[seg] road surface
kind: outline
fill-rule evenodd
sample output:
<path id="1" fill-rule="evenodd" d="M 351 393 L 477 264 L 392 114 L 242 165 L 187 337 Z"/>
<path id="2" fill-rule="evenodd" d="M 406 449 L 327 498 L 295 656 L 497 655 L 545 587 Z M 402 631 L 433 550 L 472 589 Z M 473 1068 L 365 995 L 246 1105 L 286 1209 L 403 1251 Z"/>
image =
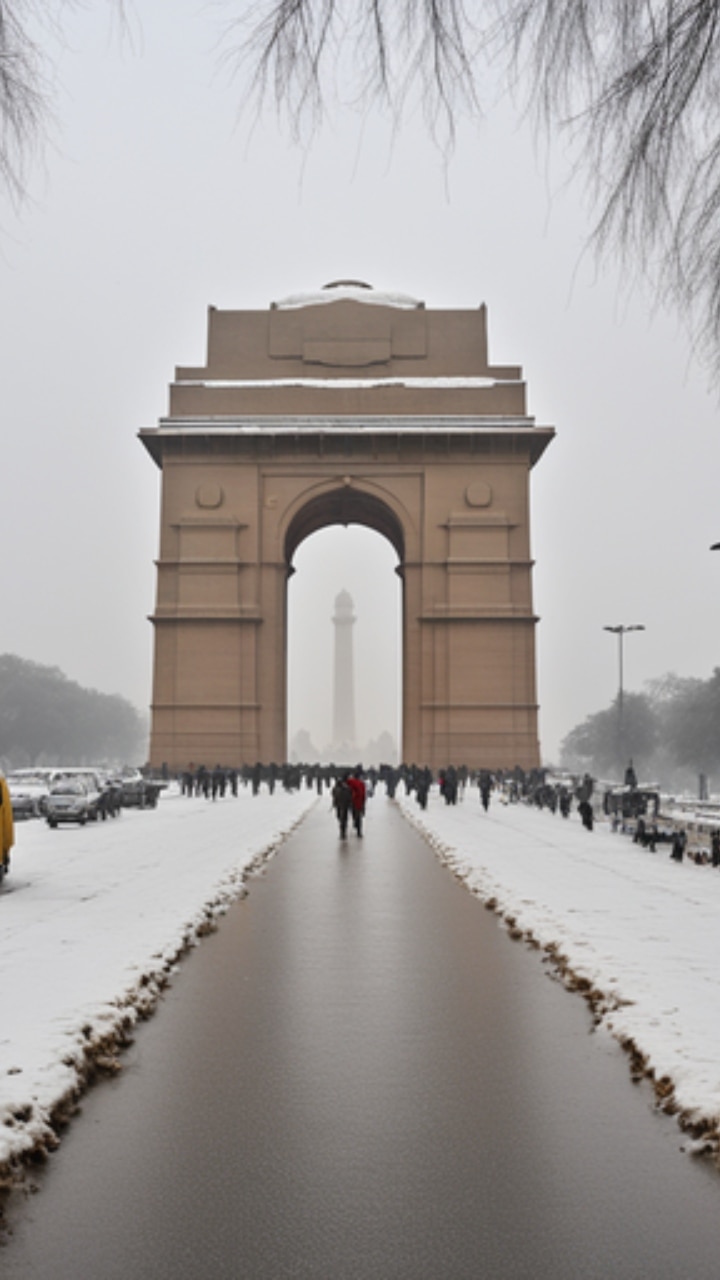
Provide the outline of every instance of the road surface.
<path id="1" fill-rule="evenodd" d="M 379 795 L 370 804 L 365 836 L 341 842 L 325 800 L 313 810 L 222 924 L 184 963 L 156 1016 L 140 1031 L 120 1077 L 95 1089 L 40 1180 L 40 1191 L 14 1212 L 12 1237 L 0 1254 L 3 1280 L 284 1280 L 655 1280 L 716 1280 L 720 1255 L 720 1175 L 680 1153 L 681 1136 L 673 1120 L 653 1114 L 650 1089 L 631 1085 L 625 1056 L 604 1033 L 593 1033 L 586 1006 L 549 977 L 538 953 L 510 940 L 494 915 L 453 879 L 389 801 Z"/>

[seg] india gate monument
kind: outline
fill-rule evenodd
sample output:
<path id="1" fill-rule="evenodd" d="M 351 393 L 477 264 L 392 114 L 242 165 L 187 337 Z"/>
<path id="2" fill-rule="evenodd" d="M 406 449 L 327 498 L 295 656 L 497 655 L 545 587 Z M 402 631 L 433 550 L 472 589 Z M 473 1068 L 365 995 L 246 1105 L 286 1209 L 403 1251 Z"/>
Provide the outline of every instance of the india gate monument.
<path id="1" fill-rule="evenodd" d="M 154 628 L 155 642 L 150 761 L 154 767 L 285 761 L 287 754 L 286 704 L 287 584 L 296 551 L 305 538 L 327 525 L 361 523 L 387 538 L 397 554 L 402 585 L 402 760 L 436 768 L 452 763 L 476 769 L 539 765 L 529 510 L 529 474 L 555 433 L 528 416 L 521 368 L 489 364 L 486 310 L 432 310 L 413 298 L 379 292 L 359 281 L 339 281 L 311 294 L 290 297 L 263 310 L 209 310 L 206 364 L 175 369 L 167 416 L 139 436 L 162 473 L 161 521 Z"/>

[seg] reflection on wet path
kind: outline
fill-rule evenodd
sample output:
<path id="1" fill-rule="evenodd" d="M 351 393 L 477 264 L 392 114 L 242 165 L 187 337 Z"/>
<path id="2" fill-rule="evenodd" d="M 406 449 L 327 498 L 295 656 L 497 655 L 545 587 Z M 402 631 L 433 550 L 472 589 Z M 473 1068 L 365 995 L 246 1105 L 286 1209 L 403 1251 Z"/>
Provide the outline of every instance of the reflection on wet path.
<path id="1" fill-rule="evenodd" d="M 157 1015 L 141 1032 L 120 1079 L 95 1091 L 52 1164 L 40 1193 L 20 1215 L 12 1242 L 0 1255 L 5 1280 L 77 1280 L 78 1274 L 108 1280 L 282 1280 L 463 1280 L 469 1278 L 625 1280 L 715 1279 L 720 1255 L 720 1178 L 679 1153 L 680 1134 L 672 1121 L 652 1115 L 650 1093 L 631 1086 L 624 1057 L 611 1042 L 592 1033 L 585 1005 L 548 979 L 536 954 L 510 941 L 493 916 L 447 873 L 391 804 L 379 797 L 372 802 L 364 840 L 340 841 L 324 803 L 311 814 L 214 935 L 187 961 Z"/>

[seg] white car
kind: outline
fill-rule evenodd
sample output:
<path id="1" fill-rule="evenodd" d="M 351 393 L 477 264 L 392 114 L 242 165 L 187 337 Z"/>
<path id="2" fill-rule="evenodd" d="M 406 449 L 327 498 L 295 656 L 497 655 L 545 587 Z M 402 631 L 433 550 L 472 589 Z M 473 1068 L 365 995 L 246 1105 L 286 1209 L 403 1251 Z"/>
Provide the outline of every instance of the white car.
<path id="1" fill-rule="evenodd" d="M 101 800 L 100 791 L 92 779 L 86 776 L 65 777 L 53 784 L 46 802 L 46 816 L 49 826 L 54 828 L 64 822 L 71 822 L 83 825 L 89 820 L 96 820 Z"/>
<path id="2" fill-rule="evenodd" d="M 11 799 L 14 819 L 23 818 L 39 817 L 44 813 L 49 791 L 48 779 L 39 774 L 33 774 L 28 771 L 10 773 L 6 779 Z"/>

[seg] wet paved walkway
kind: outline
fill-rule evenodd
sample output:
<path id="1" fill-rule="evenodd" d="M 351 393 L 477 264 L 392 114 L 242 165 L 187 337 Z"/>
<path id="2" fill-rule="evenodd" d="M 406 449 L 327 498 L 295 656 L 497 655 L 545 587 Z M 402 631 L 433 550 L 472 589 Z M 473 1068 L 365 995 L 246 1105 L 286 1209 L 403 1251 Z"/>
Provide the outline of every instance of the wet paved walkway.
<path id="1" fill-rule="evenodd" d="M 325 801 L 314 810 L 212 936 L 186 962 L 154 1019 L 141 1031 L 120 1078 L 93 1091 L 0 1255 L 3 1280 L 76 1280 L 79 1275 L 111 1280 L 431 1280 L 609 1280 L 716 1280 L 720 1255 L 720 1177 L 679 1153 L 680 1135 L 672 1121 L 652 1114 L 650 1091 L 632 1086 L 623 1054 L 604 1036 L 591 1033 L 586 1006 L 547 977 L 537 954 L 510 940 L 492 915 L 450 876 L 390 803 L 378 796 L 371 805 L 364 839 L 340 843 Z"/>

